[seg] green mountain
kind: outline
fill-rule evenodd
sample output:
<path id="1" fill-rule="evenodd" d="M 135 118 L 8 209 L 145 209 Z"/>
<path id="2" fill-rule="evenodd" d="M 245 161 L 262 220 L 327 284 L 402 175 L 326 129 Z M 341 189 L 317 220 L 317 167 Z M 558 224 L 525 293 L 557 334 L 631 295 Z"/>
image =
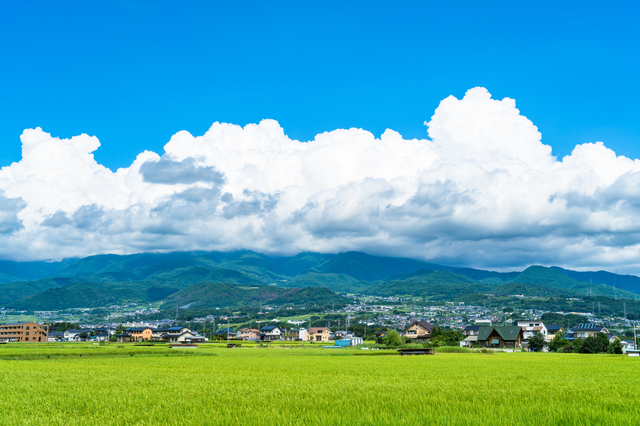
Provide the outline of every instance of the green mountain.
<path id="1" fill-rule="evenodd" d="M 286 286 L 289 287 L 325 287 L 335 291 L 350 292 L 361 292 L 367 289 L 371 285 L 366 282 L 359 281 L 349 275 L 328 273 L 306 272 L 287 281 Z"/>
<path id="2" fill-rule="evenodd" d="M 334 301 L 339 306 L 345 303 L 346 299 L 325 288 L 314 287 L 290 289 L 272 286 L 249 286 L 207 282 L 192 285 L 167 297 L 162 305 L 162 309 L 174 309 L 178 307 L 201 308 L 234 308 L 250 306 L 257 307 L 262 304 L 285 305 L 318 305 L 322 306 L 329 305 Z"/>
<path id="3" fill-rule="evenodd" d="M 75 260 L 67 260 L 60 262 L 24 262 L 6 261 L 0 260 L 0 284 L 5 283 L 19 281 L 28 281 L 40 279 L 51 275 L 64 268 L 71 263 L 75 262 Z"/>
<path id="4" fill-rule="evenodd" d="M 177 288 L 161 287 L 152 284 L 139 282 L 124 282 L 120 283 L 74 283 L 58 287 L 52 288 L 10 304 L 9 307 L 21 310 L 57 310 L 73 308 L 84 308 L 101 307 L 113 305 L 121 305 L 132 302 L 139 303 L 151 302 L 161 300 L 178 290 Z"/>
<path id="5" fill-rule="evenodd" d="M 575 296 L 580 295 L 574 290 L 558 288 L 542 284 L 504 283 L 493 288 L 490 292 L 495 295 L 503 296 L 514 295 L 521 295 L 529 297 L 539 297 L 562 296 Z"/>
<path id="6" fill-rule="evenodd" d="M 351 276 L 358 280 L 371 282 L 376 281 L 383 280 L 391 276 L 411 272 L 421 268 L 429 269 L 432 264 L 414 259 L 373 256 L 360 252 L 349 252 L 342 253 L 326 261 L 314 269 L 319 272 L 326 273 L 343 274 Z"/>
<path id="7" fill-rule="evenodd" d="M 130 255 L 101 255 L 55 263 L 0 261 L 0 306 L 39 310 L 54 303 L 50 301 L 61 300 L 56 309 L 72 306 L 89 307 L 101 303 L 120 304 L 124 301 L 139 302 L 158 300 L 198 283 L 213 283 L 248 286 L 262 286 L 268 284 L 271 292 L 277 292 L 273 286 L 293 288 L 326 288 L 330 290 L 349 293 L 364 293 L 384 296 L 405 295 L 451 300 L 472 293 L 543 295 L 557 296 L 564 295 L 583 297 L 589 295 L 633 299 L 640 293 L 640 277 L 625 275 L 617 275 L 605 272 L 577 272 L 555 267 L 532 266 L 521 272 L 499 272 L 465 268 L 449 267 L 413 259 L 374 256 L 358 252 L 350 252 L 335 254 L 303 253 L 290 257 L 273 257 L 245 250 L 229 252 L 207 252 L 201 251 L 166 253 L 145 253 Z M 233 303 L 254 303 L 250 298 L 242 302 Z M 53 297 L 54 293 L 65 297 Z M 265 298 L 256 295 L 258 301 Z"/>
<path id="8" fill-rule="evenodd" d="M 620 297 L 634 299 L 636 295 L 629 291 L 616 288 L 578 281 L 568 276 L 555 268 L 551 268 L 535 265 L 526 269 L 511 281 L 513 282 L 538 285 L 541 284 L 555 288 L 569 290 L 576 294 L 584 296 L 590 294 L 596 296 L 606 296 L 615 298 Z"/>
<path id="9" fill-rule="evenodd" d="M 581 282 L 588 282 L 591 284 L 597 284 L 613 286 L 620 289 L 629 291 L 631 292 L 640 293 L 640 277 L 631 275 L 620 275 L 605 271 L 585 272 L 574 271 L 552 266 L 551 268 L 571 278 Z"/>
<path id="10" fill-rule="evenodd" d="M 467 277 L 444 270 L 414 276 L 408 279 L 393 281 L 385 281 L 372 286 L 368 290 L 369 294 L 381 296 L 412 296 L 430 298 L 436 300 L 450 300 L 468 294 L 486 292 L 490 291 L 494 287 L 489 285 L 480 283 Z"/>

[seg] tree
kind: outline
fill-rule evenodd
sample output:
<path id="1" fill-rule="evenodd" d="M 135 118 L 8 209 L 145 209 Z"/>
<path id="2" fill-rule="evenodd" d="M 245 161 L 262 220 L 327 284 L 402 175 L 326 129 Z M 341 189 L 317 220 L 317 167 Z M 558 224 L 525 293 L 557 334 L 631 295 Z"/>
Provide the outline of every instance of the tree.
<path id="1" fill-rule="evenodd" d="M 623 348 L 621 343 L 619 339 L 617 339 L 609 346 L 608 353 L 615 354 L 623 354 Z"/>
<path id="2" fill-rule="evenodd" d="M 598 335 L 585 338 L 579 353 L 589 353 L 594 354 L 607 352 L 609 344 L 608 339 L 604 333 L 598 333 Z"/>
<path id="3" fill-rule="evenodd" d="M 461 331 L 455 330 L 444 329 L 438 326 L 434 326 L 430 338 L 433 347 L 446 346 L 459 346 L 459 342 L 465 338 Z"/>
<path id="4" fill-rule="evenodd" d="M 543 350 L 545 344 L 545 340 L 543 335 L 538 331 L 536 331 L 536 333 L 529 340 L 528 345 L 529 349 L 535 352 L 539 352 L 539 351 Z"/>
<path id="5" fill-rule="evenodd" d="M 388 331 L 384 339 L 384 342 L 386 346 L 391 347 L 396 347 L 400 346 L 404 343 L 403 342 L 401 337 L 397 331 L 392 329 Z"/>
<path id="6" fill-rule="evenodd" d="M 582 351 L 582 347 L 585 341 L 580 338 L 577 339 L 575 339 L 573 343 L 573 352 L 576 353 L 581 353 Z"/>
<path id="7" fill-rule="evenodd" d="M 555 352 L 560 351 L 565 347 L 569 345 L 569 341 L 565 338 L 564 337 L 562 333 L 558 332 L 554 337 L 549 343 L 548 345 L 550 350 Z"/>

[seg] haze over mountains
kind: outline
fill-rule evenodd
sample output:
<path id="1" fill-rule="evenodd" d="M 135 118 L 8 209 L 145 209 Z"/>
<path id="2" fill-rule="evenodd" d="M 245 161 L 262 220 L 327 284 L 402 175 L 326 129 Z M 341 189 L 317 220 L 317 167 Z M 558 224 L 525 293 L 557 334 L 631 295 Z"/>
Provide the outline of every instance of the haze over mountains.
<path id="1" fill-rule="evenodd" d="M 0 262 L 0 306 L 26 310 L 56 310 L 70 308 L 107 306 L 132 302 L 141 303 L 161 301 L 166 309 L 184 305 L 207 308 L 245 306 L 269 303 L 276 305 L 321 305 L 347 302 L 338 292 L 367 294 L 381 296 L 413 296 L 433 300 L 458 300 L 465 296 L 478 293 L 500 295 L 547 296 L 602 296 L 635 299 L 640 292 L 640 277 L 605 272 L 578 272 L 555 267 L 532 266 L 520 272 L 498 272 L 466 268 L 449 267 L 414 259 L 372 256 L 361 252 L 349 252 L 337 254 L 301 253 L 292 257 L 272 257 L 250 251 L 216 252 L 193 251 L 169 253 L 146 253 L 130 255 L 100 255 L 54 263 L 40 262 Z"/>

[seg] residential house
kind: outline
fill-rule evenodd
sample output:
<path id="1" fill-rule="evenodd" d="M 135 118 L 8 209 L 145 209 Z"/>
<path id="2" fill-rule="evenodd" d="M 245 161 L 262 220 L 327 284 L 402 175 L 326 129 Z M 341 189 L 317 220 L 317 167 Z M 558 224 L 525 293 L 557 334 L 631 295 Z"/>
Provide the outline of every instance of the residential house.
<path id="1" fill-rule="evenodd" d="M 69 329 L 65 331 L 64 332 L 64 339 L 67 341 L 80 341 L 84 339 L 88 338 L 89 335 L 91 330 L 89 329 Z M 86 334 L 86 337 L 82 337 L 85 336 Z"/>
<path id="2" fill-rule="evenodd" d="M 117 342 L 127 342 L 131 341 L 132 336 L 131 333 L 127 332 L 128 331 L 124 331 L 120 334 L 116 335 Z"/>
<path id="3" fill-rule="evenodd" d="M 47 341 L 49 342 L 53 342 L 60 341 L 64 340 L 64 332 L 54 331 L 50 331 L 48 334 Z"/>
<path id="4" fill-rule="evenodd" d="M 133 327 L 125 329 L 125 331 L 131 334 L 131 340 L 140 341 L 138 342 L 145 341 L 151 341 L 153 337 L 153 329 L 149 327 Z"/>
<path id="5" fill-rule="evenodd" d="M 632 340 L 622 340 L 621 342 L 623 349 L 623 353 L 626 353 L 631 350 L 635 350 L 634 344 Z"/>
<path id="6" fill-rule="evenodd" d="M 197 343 L 201 342 L 204 343 L 204 337 L 198 334 L 191 331 L 185 331 L 179 334 L 170 336 L 168 340 L 172 343 Z"/>
<path id="7" fill-rule="evenodd" d="M 175 338 L 183 333 L 192 331 L 187 327 L 180 327 L 176 326 L 174 327 L 163 328 L 153 329 L 152 332 L 152 339 L 157 340 L 172 341 L 172 338 Z"/>
<path id="8" fill-rule="evenodd" d="M 234 331 L 234 329 L 230 327 L 231 328 L 223 328 L 217 331 L 216 330 L 215 336 L 218 338 L 225 339 L 229 338 L 230 339 L 237 339 L 237 337 L 238 333 Z"/>
<path id="9" fill-rule="evenodd" d="M 0 341 L 9 342 L 47 342 L 48 336 L 48 326 L 38 324 L 34 322 L 23 322 L 19 323 L 0 324 Z"/>
<path id="10" fill-rule="evenodd" d="M 108 341 L 110 336 L 109 333 L 104 332 L 102 333 L 98 333 L 93 336 L 91 336 L 88 338 L 92 341 L 96 341 L 100 342 L 104 341 Z"/>
<path id="11" fill-rule="evenodd" d="M 542 321 L 536 320 L 521 320 L 517 322 L 517 326 L 521 327 L 523 331 L 523 336 L 525 340 L 529 339 L 539 332 L 544 337 L 545 341 L 549 341 L 547 336 L 548 332 L 546 327 Z"/>
<path id="12" fill-rule="evenodd" d="M 474 325 L 469 325 L 463 329 L 462 334 L 466 336 L 476 336 L 478 335 L 480 326 Z"/>
<path id="13" fill-rule="evenodd" d="M 260 338 L 260 330 L 256 329 L 244 328 L 240 329 L 239 328 L 236 338 L 241 340 L 248 341 L 258 341 Z"/>
<path id="14" fill-rule="evenodd" d="M 522 327 L 516 326 L 494 326 L 490 327 L 480 326 L 477 342 L 480 346 L 489 347 L 498 347 L 521 348 L 524 339 Z"/>
<path id="15" fill-rule="evenodd" d="M 318 342 L 327 342 L 330 340 L 331 334 L 330 330 L 326 327 L 310 327 L 309 330 L 309 341 Z"/>
<path id="16" fill-rule="evenodd" d="M 405 336 L 414 340 L 418 342 L 424 342 L 430 339 L 432 330 L 433 330 L 433 325 L 425 321 L 415 321 L 407 327 L 406 326 L 405 332 Z"/>
<path id="17" fill-rule="evenodd" d="M 610 334 L 607 328 L 603 326 L 590 323 L 581 323 L 571 329 L 574 340 L 579 338 L 584 339 L 591 336 L 594 336 L 602 332 L 602 333 L 606 334 Z"/>
<path id="18" fill-rule="evenodd" d="M 547 329 L 547 337 L 548 341 L 550 341 L 559 333 L 564 333 L 564 328 L 562 325 L 556 324 L 545 324 L 545 325 Z"/>
<path id="19" fill-rule="evenodd" d="M 304 328 L 300 328 L 302 329 L 291 329 L 286 333 L 285 340 L 300 341 L 307 341 L 308 339 L 308 331 Z"/>
<path id="20" fill-rule="evenodd" d="M 280 327 L 276 326 L 265 326 L 260 329 L 260 340 L 271 341 L 282 340 L 283 335 L 283 331 Z"/>

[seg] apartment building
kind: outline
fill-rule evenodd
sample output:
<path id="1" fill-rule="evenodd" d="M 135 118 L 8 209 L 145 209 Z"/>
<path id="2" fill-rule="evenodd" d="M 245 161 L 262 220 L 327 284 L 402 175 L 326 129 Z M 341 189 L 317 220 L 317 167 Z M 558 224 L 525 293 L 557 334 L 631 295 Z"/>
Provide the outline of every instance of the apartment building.
<path id="1" fill-rule="evenodd" d="M 21 323 L 13 323 L 0 325 L 0 341 L 9 342 L 47 342 L 48 332 L 48 327 L 45 325 L 41 325 L 34 322 L 23 322 Z"/>

